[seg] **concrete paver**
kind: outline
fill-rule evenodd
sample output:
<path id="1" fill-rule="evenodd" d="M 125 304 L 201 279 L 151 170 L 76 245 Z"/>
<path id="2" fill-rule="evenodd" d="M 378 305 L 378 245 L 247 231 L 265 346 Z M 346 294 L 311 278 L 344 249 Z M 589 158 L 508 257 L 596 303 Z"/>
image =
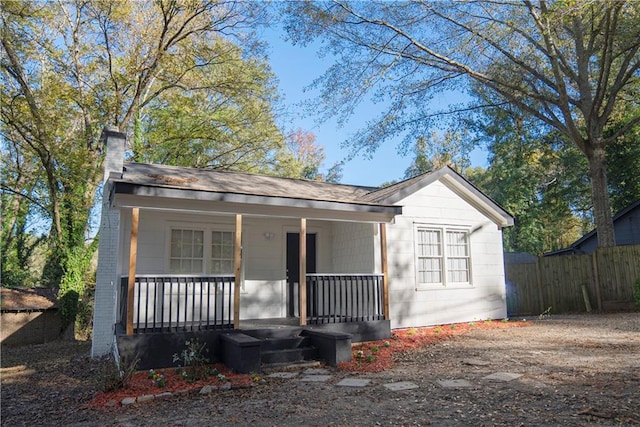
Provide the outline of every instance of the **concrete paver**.
<path id="1" fill-rule="evenodd" d="M 512 373 L 504 372 L 499 372 L 483 377 L 483 379 L 488 380 L 498 381 L 505 382 L 511 381 L 521 377 L 523 375 L 521 374 Z"/>
<path id="2" fill-rule="evenodd" d="M 337 386 L 356 387 L 364 387 L 370 384 L 371 380 L 369 379 L 347 378 L 345 378 L 336 384 Z"/>
<path id="3" fill-rule="evenodd" d="M 403 381 L 405 382 L 388 383 L 383 386 L 392 391 L 400 391 L 414 389 L 420 387 L 416 384 L 408 381 Z"/>

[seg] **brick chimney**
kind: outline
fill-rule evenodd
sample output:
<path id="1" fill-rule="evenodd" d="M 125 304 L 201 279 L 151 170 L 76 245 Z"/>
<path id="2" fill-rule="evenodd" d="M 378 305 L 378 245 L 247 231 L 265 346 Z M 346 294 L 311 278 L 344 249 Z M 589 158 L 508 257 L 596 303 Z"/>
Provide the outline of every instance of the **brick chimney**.
<path id="1" fill-rule="evenodd" d="M 114 172 L 121 175 L 123 171 L 125 145 L 126 143 L 126 135 L 118 131 L 117 127 L 105 127 L 102 133 L 101 138 L 106 150 L 106 156 L 104 162 L 104 183 L 108 180 L 110 174 Z"/>

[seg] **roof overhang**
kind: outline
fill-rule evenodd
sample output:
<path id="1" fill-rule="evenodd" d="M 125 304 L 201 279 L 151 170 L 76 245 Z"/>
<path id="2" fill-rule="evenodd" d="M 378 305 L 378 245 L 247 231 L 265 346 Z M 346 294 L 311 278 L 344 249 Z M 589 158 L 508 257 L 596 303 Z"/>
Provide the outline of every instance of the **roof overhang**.
<path id="1" fill-rule="evenodd" d="M 199 213 L 218 213 L 231 214 L 235 213 L 256 216 L 263 216 L 361 222 L 384 223 L 392 221 L 395 216 L 402 214 L 402 207 L 394 205 L 347 202 L 270 196 L 236 193 L 232 193 L 139 184 L 113 179 L 111 191 L 111 206 L 115 208 L 141 208 Z"/>
<path id="2" fill-rule="evenodd" d="M 387 203 L 396 203 L 434 182 L 439 181 L 485 215 L 500 228 L 506 227 L 514 225 L 514 218 L 504 209 L 471 183 L 447 165 L 443 167 L 427 174 L 421 179 L 417 179 L 409 185 L 400 189 L 392 195 L 382 200 Z"/>

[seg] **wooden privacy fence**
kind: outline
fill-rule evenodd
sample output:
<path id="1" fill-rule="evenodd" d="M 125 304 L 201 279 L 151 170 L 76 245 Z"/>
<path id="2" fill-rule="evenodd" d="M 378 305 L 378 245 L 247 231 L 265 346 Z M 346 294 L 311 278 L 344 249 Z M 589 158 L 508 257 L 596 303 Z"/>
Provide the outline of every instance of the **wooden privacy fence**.
<path id="1" fill-rule="evenodd" d="M 507 289 L 507 310 L 510 316 L 517 315 L 537 315 L 543 313 L 550 307 L 552 313 L 584 312 L 592 309 L 602 311 L 633 308 L 633 283 L 640 278 L 640 245 L 598 248 L 593 254 L 540 257 L 534 263 L 510 264 L 505 266 Z"/>

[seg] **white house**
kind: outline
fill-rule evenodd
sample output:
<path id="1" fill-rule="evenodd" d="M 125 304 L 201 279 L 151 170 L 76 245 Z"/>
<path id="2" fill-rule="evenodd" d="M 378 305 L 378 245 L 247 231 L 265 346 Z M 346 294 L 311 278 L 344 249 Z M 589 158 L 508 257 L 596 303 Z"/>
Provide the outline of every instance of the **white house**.
<path id="1" fill-rule="evenodd" d="M 511 216 L 449 166 L 381 189 L 212 170 L 124 162 L 125 135 L 107 129 L 103 134 L 107 146 L 96 292 L 92 354 L 96 356 L 117 350 L 156 353 L 184 342 L 184 334 L 195 334 L 210 342 L 212 347 L 232 336 L 235 346 L 250 346 L 254 339 L 242 340 L 243 332 L 260 325 L 272 327 L 294 324 L 300 330 L 359 341 L 388 337 L 391 329 L 506 317 L 502 238 L 502 228 L 514 224 Z M 221 350 L 219 359 L 227 360 L 234 357 Z"/>

